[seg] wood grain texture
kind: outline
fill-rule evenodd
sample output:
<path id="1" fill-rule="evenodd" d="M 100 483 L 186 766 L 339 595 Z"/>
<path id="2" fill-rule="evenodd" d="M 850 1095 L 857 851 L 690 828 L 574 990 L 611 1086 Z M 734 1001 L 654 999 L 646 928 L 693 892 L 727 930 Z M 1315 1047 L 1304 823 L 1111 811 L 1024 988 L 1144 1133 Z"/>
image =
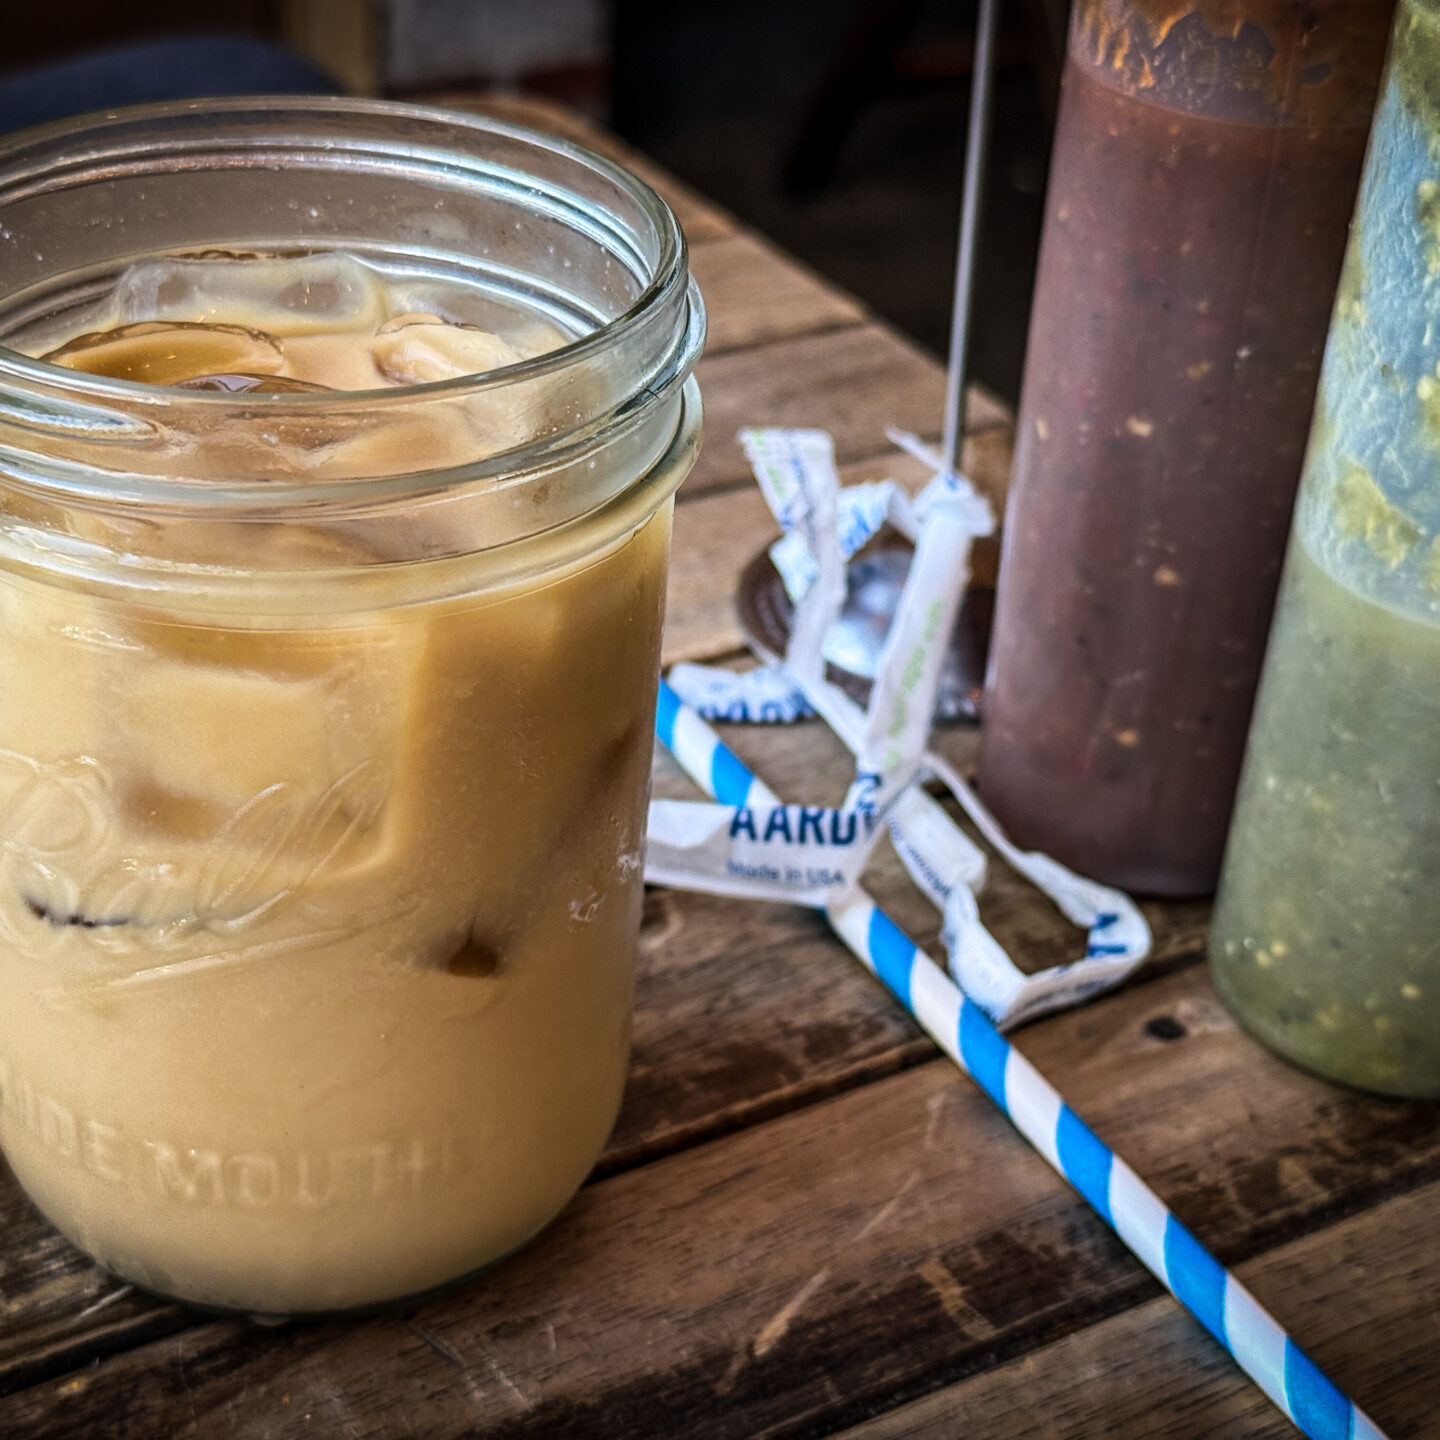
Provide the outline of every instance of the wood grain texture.
<path id="1" fill-rule="evenodd" d="M 701 288 L 709 320 L 706 354 L 714 355 L 775 340 L 859 322 L 867 313 L 862 305 L 752 234 L 743 234 L 694 248 L 691 254 L 691 272 Z"/>
<path id="2" fill-rule="evenodd" d="M 639 152 L 569 108 L 537 96 L 489 91 L 444 90 L 422 97 L 425 103 L 494 118 L 540 130 L 588 147 L 625 167 L 660 193 L 674 211 L 690 245 L 697 246 L 734 236 L 741 227 L 722 209 Z"/>
<path id="3" fill-rule="evenodd" d="M 401 1435 L 420 1416 L 426 1437 L 722 1437 L 821 1434 L 1010 1359 L 1153 1297 L 1157 1285 L 949 1062 L 935 1061 L 588 1187 L 554 1229 L 485 1279 L 403 1316 L 269 1333 L 228 1322 L 205 1324 L 0 1401 L 0 1432 L 42 1439 L 79 1434 L 151 1437 L 161 1417 L 178 1422 L 175 1435 Z M 1023 1046 L 1221 1256 L 1238 1261 L 1352 1210 L 1440 1178 L 1440 1117 L 1433 1107 L 1382 1102 L 1335 1090 L 1261 1054 L 1228 1020 L 1196 966 L 1092 1008 L 1033 1027 Z M 1180 1021 L 1180 1039 L 1158 1039 L 1150 1022 L 1161 1016 Z M 1302 1342 L 1324 1339 L 1300 1313 L 1287 1315 Z"/>
<path id="4" fill-rule="evenodd" d="M 888 425 L 926 435 L 936 433 L 943 413 L 944 374 L 938 363 L 886 325 L 872 322 L 701 359 L 697 372 L 705 408 L 705 440 L 698 463 L 680 491 L 682 501 L 710 492 L 753 482 L 735 434 L 746 426 L 786 426 L 824 429 L 833 436 L 840 464 L 878 456 L 890 449 L 884 433 Z M 970 387 L 966 429 L 972 433 L 1009 423 L 1008 411 L 980 387 Z"/>
<path id="5" fill-rule="evenodd" d="M 744 646 L 734 601 L 737 578 L 751 559 L 780 533 L 757 486 L 751 485 L 686 499 L 676 509 L 664 640 L 663 663 L 712 660 Z M 1001 509 L 1010 467 L 1012 435 L 1007 425 L 966 437 L 963 462 L 970 477 Z M 880 455 L 841 467 L 841 481 L 846 485 L 888 478 L 898 480 L 913 492 L 929 478 L 929 472 L 918 462 L 893 448 Z"/>
<path id="6" fill-rule="evenodd" d="M 1001 1440 L 1040 1436 L 1053 1440 L 1090 1440 L 1099 1435 L 1145 1436 L 1150 1440 L 1292 1440 L 1297 1431 L 1215 1343 L 1167 1295 L 979 1376 L 844 1432 L 834 1440 L 949 1440 L 970 1434 Z M 1432 1185 L 1296 1241 L 1237 1268 L 1242 1280 L 1287 1328 L 1302 1336 L 1311 1355 L 1393 1440 L 1434 1440 L 1440 1433 L 1436 1399 L 1440 1384 L 1435 1358 L 1440 1351 L 1440 1232 L 1433 1221 L 1440 1208 L 1440 1187 Z"/>

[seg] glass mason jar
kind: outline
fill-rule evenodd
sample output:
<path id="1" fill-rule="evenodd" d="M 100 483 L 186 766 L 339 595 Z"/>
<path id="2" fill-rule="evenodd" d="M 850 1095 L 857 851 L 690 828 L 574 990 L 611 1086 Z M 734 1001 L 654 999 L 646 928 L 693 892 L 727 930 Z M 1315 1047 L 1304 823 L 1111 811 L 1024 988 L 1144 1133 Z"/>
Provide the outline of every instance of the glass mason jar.
<path id="1" fill-rule="evenodd" d="M 27 132 L 0 142 L 0 342 L 0 445 L 0 1138 L 16 1177 L 52 1223 L 109 1269 L 145 1288 L 192 1302 L 269 1316 L 345 1311 L 427 1291 L 486 1266 L 532 1237 L 579 1187 L 613 1124 L 626 1068 L 671 501 L 697 450 L 701 408 L 691 373 L 705 325 L 675 218 L 651 190 L 596 154 L 516 127 L 394 104 L 284 99 L 147 107 Z M 151 387 L 25 359 L 25 336 L 80 315 L 138 257 L 212 250 L 338 251 L 451 296 L 470 319 L 531 317 L 568 337 L 559 349 L 481 376 L 366 393 L 226 394 Z"/>
<path id="2" fill-rule="evenodd" d="M 1207 894 L 1215 882 L 1278 579 L 1324 339 L 1378 79 L 1392 0 L 1246 0 L 1224 7 L 1165 0 L 1076 0 L 1055 146 L 1005 528 L 979 774 L 985 799 L 1016 839 L 1102 881 L 1157 894 Z"/>
<path id="3" fill-rule="evenodd" d="M 1440 7 L 1432 0 L 1402 0 L 1327 349 L 1304 479 L 1210 940 L 1215 984 L 1237 1017 L 1266 1043 L 1310 1069 L 1359 1086 L 1400 1095 L 1440 1097 L 1440 549 L 1440 168 Z"/>

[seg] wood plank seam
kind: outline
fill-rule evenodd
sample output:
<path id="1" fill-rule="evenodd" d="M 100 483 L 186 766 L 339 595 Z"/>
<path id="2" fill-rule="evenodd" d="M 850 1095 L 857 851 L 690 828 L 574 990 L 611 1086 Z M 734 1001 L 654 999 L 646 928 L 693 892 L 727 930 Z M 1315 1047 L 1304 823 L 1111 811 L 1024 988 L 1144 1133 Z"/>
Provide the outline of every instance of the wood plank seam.
<path id="1" fill-rule="evenodd" d="M 1170 1296 L 1162 1296 L 1070 1334 L 1024 1357 L 1029 1363 L 1007 1376 L 1002 1365 L 956 1386 L 942 1387 L 903 1408 L 892 1407 L 859 1424 L 830 1432 L 831 1440 L 931 1440 L 965 1431 L 955 1428 L 969 1416 L 982 1415 L 1007 1437 L 1033 1433 L 1025 1416 L 1044 1413 L 1055 1434 L 1071 1437 L 1107 1432 L 1173 1435 L 1176 1418 L 1187 1416 L 1185 1434 L 1199 1433 L 1189 1419 L 1206 1424 L 1206 1434 L 1234 1435 L 1243 1415 L 1246 1435 L 1292 1436 L 1295 1432 Z M 1366 1246 L 1399 1271 L 1386 1236 L 1406 1232 L 1437 1200 L 1422 1185 L 1344 1220 L 1246 1260 L 1242 1279 L 1259 1290 L 1298 1289 L 1307 1300 L 1320 1290 L 1308 1308 L 1328 1328 L 1367 1328 L 1377 1317 L 1364 1315 L 1364 1296 L 1357 1319 L 1345 1318 L 1346 1307 L 1334 1304 L 1346 1290 L 1345 1278 L 1331 1279 L 1331 1267 L 1315 1264 L 1325 1237 L 1336 1236 L 1344 1267 L 1368 1276 L 1377 1256 L 1364 1254 Z M 1370 1395 L 1388 1396 L 1385 1373 L 1406 1364 L 1392 1338 L 1378 1336 L 1366 1356 L 1375 1372 Z M 1203 1392 L 1229 1411 L 1222 1429 L 1211 1413 L 1200 1414 L 1196 1404 Z M 1405 1289 L 1416 1296 L 1424 1294 L 1424 1275 L 1416 1272 Z M 1191 1397 L 1162 1393 L 1177 1382 Z M 1076 1386 L 1078 1375 L 1086 1375 L 1094 1386 Z M 1066 1408 L 1063 1417 L 1047 1408 L 1058 1402 Z M 991 1408 L 997 1399 L 1006 1412 L 1000 1417 Z M 1143 1416 L 1144 1432 L 1128 1427 Z M 1411 1304 L 1412 1313 L 1425 1307 L 1424 1299 Z M 1007 1402 L 1005 1397 L 1018 1392 L 1025 1398 Z M 1420 1432 L 1395 1428 L 1391 1434 Z"/>
<path id="2" fill-rule="evenodd" d="M 890 1076 L 928 1064 L 944 1066 L 932 1042 L 918 1034 L 910 1043 L 873 1056 L 844 1073 L 770 1092 L 719 1117 L 708 1116 L 604 1157 L 584 1183 L 587 1187 L 748 1130 L 810 1110 Z M 168 1304 L 161 1309 L 70 1341 L 61 1341 L 52 1349 L 0 1366 L 0 1395 L 10 1395 L 110 1357 L 209 1323 L 208 1317 Z M 1201 963 L 1204 952 L 1197 950 L 1177 955 L 1153 969 L 1147 967 L 1127 989 L 1164 978 Z M 1284 1244 L 1316 1228 L 1312 1226 L 1276 1227 L 1268 1243 Z M 1348 1208 L 1340 1204 L 1316 1207 L 1337 1221 L 1367 1208 L 1358 1198 Z M 968 1369 L 936 1383 L 938 1389 L 976 1372 Z M 1006 1349 L 996 1362 L 1022 1352 Z M 906 1403 L 921 1396 L 911 1395 L 894 1403 Z"/>
<path id="3" fill-rule="evenodd" d="M 1122 1252 L 1117 1258 L 1131 1273 L 1105 1297 L 1083 1296 L 1038 1314 L 1001 1336 L 986 1318 L 992 1336 L 974 1335 L 975 1344 L 949 1364 L 937 1366 L 926 1374 L 866 1396 L 826 1417 L 821 1429 L 807 1416 L 766 1429 L 773 1440 L 805 1440 L 809 1437 L 837 1436 L 871 1416 L 886 1413 L 1044 1349 L 1068 1336 L 1079 1335 L 1149 1303 L 1163 1294 L 1157 1282 L 1132 1257 Z M 6 1395 L 15 1395 L 33 1386 L 141 1349 L 160 1345 L 182 1333 L 210 1327 L 222 1330 L 234 1324 L 180 1311 L 181 1323 L 166 1333 L 147 1336 L 125 1345 L 126 1332 L 140 1329 L 134 1324 L 105 1337 L 108 1343 L 102 1355 L 93 1343 L 77 1344 L 67 1366 L 64 1348 L 46 1358 L 45 1374 L 27 1375 L 17 1366 L 7 1378 Z M 1295 1225 L 1280 1239 L 1271 1237 L 1227 1258 L 1227 1262 L 1250 1265 L 1294 1242 L 1320 1234 L 1375 1207 L 1377 1203 L 1399 1200 L 1440 1181 L 1440 1160 L 1378 1194 L 1361 1195 L 1345 1206 L 1338 1220 L 1331 1212 L 1334 1206 L 1322 1206 L 1302 1224 Z M 1075 1196 L 1074 1205 L 1078 1221 L 1104 1231 L 1103 1223 Z M 746 1353 L 757 1361 L 765 1356 L 752 1344 Z M 932 1061 L 937 1070 L 951 1068 L 945 1059 Z M 1068 1189 L 1058 1177 L 1050 1176 L 1055 1189 Z"/>
<path id="4" fill-rule="evenodd" d="M 867 312 L 862 318 L 854 320 L 838 320 L 819 323 L 761 339 L 734 343 L 723 343 L 717 346 L 707 345 L 703 353 L 704 357 L 730 357 L 761 350 L 789 340 L 816 338 L 838 334 L 877 323 L 875 317 Z M 707 493 L 721 493 L 714 490 Z"/>

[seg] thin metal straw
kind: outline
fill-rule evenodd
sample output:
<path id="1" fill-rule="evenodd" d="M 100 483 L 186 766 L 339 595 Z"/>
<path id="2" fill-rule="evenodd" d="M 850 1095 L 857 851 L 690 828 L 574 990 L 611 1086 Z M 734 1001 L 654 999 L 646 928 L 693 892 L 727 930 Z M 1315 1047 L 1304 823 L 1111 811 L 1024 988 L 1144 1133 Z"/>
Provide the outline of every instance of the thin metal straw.
<path id="1" fill-rule="evenodd" d="M 989 135 L 1000 0 L 979 0 L 966 146 L 964 178 L 949 353 L 942 456 L 953 473 L 959 470 L 964 424 L 964 396 L 967 373 L 975 271 Z"/>

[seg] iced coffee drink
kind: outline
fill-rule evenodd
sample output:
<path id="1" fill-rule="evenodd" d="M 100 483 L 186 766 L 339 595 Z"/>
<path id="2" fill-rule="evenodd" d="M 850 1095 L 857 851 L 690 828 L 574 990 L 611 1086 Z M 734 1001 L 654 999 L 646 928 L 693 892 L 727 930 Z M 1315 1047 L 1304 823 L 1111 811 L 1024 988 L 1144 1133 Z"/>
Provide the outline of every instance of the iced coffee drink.
<path id="1" fill-rule="evenodd" d="M 671 495 L 694 450 L 695 402 L 682 391 L 700 324 L 692 315 L 664 426 L 640 445 L 635 424 L 574 438 L 574 417 L 596 404 L 602 372 L 565 363 L 590 340 L 562 313 L 419 265 L 329 249 L 235 244 L 132 260 L 70 304 L 20 309 L 4 338 L 37 375 L 74 376 L 88 406 L 152 424 L 156 406 L 184 409 L 184 424 L 127 442 L 155 494 L 138 500 L 116 474 L 78 503 L 57 481 L 78 464 L 67 435 L 46 437 L 42 483 L 0 476 L 0 1134 L 11 1168 L 40 1208 L 71 1239 L 126 1280 L 193 1302 L 261 1314 L 334 1313 L 421 1293 L 484 1267 L 521 1245 L 563 1206 L 584 1178 L 614 1120 L 625 1073 Z"/>

